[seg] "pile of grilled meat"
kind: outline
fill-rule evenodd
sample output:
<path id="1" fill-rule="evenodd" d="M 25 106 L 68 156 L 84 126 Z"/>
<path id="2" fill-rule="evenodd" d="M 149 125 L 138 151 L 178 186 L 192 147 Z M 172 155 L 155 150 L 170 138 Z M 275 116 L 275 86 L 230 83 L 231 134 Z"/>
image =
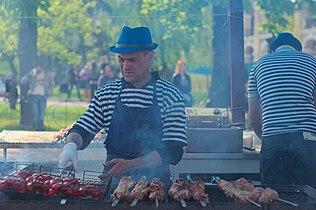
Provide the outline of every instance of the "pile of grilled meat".
<path id="1" fill-rule="evenodd" d="M 126 176 L 122 177 L 118 185 L 112 194 L 111 193 L 110 199 L 112 203 L 112 206 L 116 206 L 119 201 L 121 201 L 125 200 L 130 202 L 132 201 L 131 207 L 132 206 L 136 206 L 137 202 L 146 198 L 147 198 L 151 201 L 156 203 L 156 206 L 158 206 L 159 202 L 163 202 L 165 193 L 164 192 L 164 184 L 158 179 L 154 179 L 150 182 L 148 182 L 146 178 L 142 177 L 138 182 L 134 181 L 131 177 L 124 177 Z"/>

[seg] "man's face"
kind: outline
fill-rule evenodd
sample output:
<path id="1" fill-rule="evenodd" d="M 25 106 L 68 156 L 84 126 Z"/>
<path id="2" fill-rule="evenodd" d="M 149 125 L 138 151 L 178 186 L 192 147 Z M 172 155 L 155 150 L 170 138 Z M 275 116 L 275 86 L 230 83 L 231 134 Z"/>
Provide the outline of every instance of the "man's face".
<path id="1" fill-rule="evenodd" d="M 118 59 L 122 75 L 126 81 L 133 84 L 136 88 L 140 88 L 141 86 L 145 84 L 151 79 L 150 70 L 150 65 L 153 58 L 153 51 L 141 51 L 143 52 L 127 53 L 118 54 Z"/>

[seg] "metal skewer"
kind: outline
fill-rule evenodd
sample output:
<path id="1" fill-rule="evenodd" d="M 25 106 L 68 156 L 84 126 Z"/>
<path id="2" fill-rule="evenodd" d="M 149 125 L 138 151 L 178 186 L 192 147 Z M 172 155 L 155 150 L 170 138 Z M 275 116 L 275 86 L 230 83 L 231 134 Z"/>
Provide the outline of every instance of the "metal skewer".
<path id="1" fill-rule="evenodd" d="M 137 205 L 138 201 L 139 200 L 135 198 L 132 202 L 130 206 L 132 206 L 132 207 Z"/>
<path id="2" fill-rule="evenodd" d="M 183 208 L 187 207 L 187 206 L 186 202 L 182 199 L 180 199 L 180 203 Z"/>
<path id="3" fill-rule="evenodd" d="M 119 200 L 117 199 L 115 199 L 112 203 L 112 207 L 114 207 L 118 204 Z"/>
<path id="4" fill-rule="evenodd" d="M 275 199 L 277 200 L 284 203 L 297 207 L 300 206 L 296 203 L 294 203 L 290 201 L 278 198 L 279 199 Z"/>
<path id="5" fill-rule="evenodd" d="M 206 207 L 207 206 L 206 202 L 199 200 L 201 201 L 199 201 L 202 207 Z"/>
<path id="6" fill-rule="evenodd" d="M 244 198 L 245 200 L 255 205 L 256 205 L 256 206 L 261 208 L 262 206 L 258 203 L 248 198 Z"/>
<path id="7" fill-rule="evenodd" d="M 61 199 L 60 204 L 62 205 L 66 204 L 67 200 L 68 199 Z"/>
<path id="8" fill-rule="evenodd" d="M 155 200 L 155 206 L 158 207 L 159 207 L 159 202 L 157 198 Z"/>

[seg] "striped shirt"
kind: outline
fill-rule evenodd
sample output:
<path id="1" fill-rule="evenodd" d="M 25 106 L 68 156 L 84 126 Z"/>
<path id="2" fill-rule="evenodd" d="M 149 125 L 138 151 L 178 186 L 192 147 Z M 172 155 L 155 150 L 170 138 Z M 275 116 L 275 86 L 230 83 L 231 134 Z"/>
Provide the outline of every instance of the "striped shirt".
<path id="1" fill-rule="evenodd" d="M 286 45 L 278 48 L 276 52 L 268 54 L 255 63 L 250 73 L 248 92 L 249 97 L 259 96 L 262 110 L 262 126 L 263 136 L 268 136 L 285 133 L 306 131 L 309 132 L 316 132 L 316 113 L 313 95 L 315 91 L 316 83 L 316 59 L 310 55 L 295 50 L 290 46 Z"/>
<path id="2" fill-rule="evenodd" d="M 163 131 L 162 141 L 174 141 L 181 142 L 186 145 L 185 114 L 185 110 L 184 101 L 182 95 L 174 85 L 167 81 L 157 78 L 156 83 L 156 93 L 158 105 L 160 109 Z M 100 88 L 92 100 L 87 111 L 81 117 L 75 124 L 79 126 L 88 132 L 94 135 L 101 129 L 104 129 L 108 134 L 112 115 L 115 107 L 115 102 L 119 95 L 122 85 L 124 84 L 122 80 L 116 80 Z M 152 83 L 142 88 L 135 88 L 125 83 L 120 96 L 122 102 L 126 107 L 147 108 L 153 105 L 153 87 Z"/>

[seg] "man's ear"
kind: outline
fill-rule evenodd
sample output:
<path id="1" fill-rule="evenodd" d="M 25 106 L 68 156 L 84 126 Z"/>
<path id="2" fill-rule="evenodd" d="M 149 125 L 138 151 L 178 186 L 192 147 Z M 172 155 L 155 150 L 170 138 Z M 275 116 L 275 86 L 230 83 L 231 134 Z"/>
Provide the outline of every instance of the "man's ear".
<path id="1" fill-rule="evenodd" d="M 149 51 L 148 54 L 149 58 L 153 60 L 154 56 L 154 51 Z"/>

